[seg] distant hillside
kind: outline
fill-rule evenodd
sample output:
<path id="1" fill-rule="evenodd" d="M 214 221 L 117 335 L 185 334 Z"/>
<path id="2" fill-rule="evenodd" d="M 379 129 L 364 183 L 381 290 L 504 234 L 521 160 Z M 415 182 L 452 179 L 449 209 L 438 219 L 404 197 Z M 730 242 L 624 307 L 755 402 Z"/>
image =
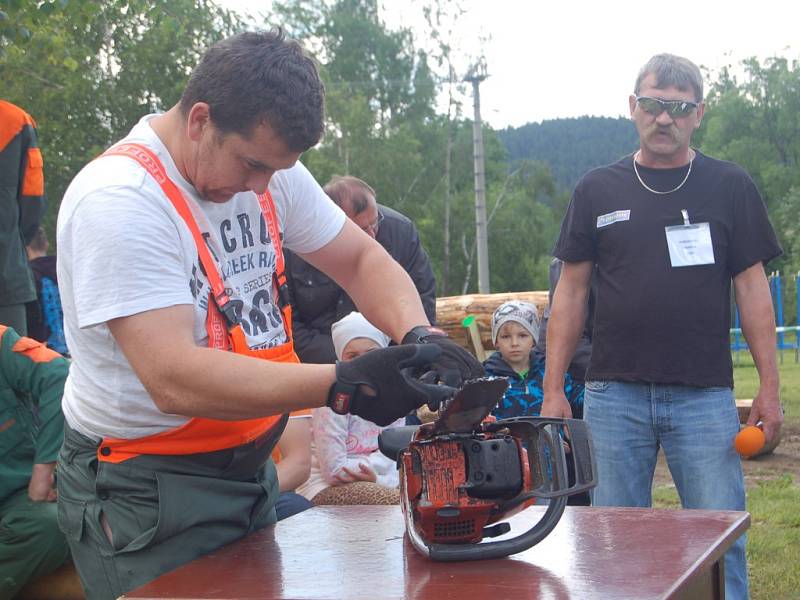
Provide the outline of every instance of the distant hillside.
<path id="1" fill-rule="evenodd" d="M 586 117 L 549 120 L 538 123 L 527 124 L 518 128 L 509 128 L 497 132 L 508 151 L 511 163 L 524 159 L 538 160 L 548 164 L 559 187 L 570 190 L 584 173 L 593 168 L 611 163 L 638 148 L 638 138 L 634 125 L 627 118 Z"/>

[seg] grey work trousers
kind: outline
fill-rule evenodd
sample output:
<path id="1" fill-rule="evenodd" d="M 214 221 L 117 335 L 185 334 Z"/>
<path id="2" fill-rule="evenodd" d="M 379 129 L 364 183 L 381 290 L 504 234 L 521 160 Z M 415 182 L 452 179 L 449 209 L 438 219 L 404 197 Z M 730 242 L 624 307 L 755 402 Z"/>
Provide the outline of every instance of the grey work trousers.
<path id="1" fill-rule="evenodd" d="M 270 453 L 285 424 L 285 418 L 252 443 L 231 449 L 201 454 L 174 456 L 143 455 L 117 464 L 98 460 L 96 451 L 100 444 L 65 426 L 65 441 L 58 459 L 58 520 L 67 540 L 88 600 L 106 600 L 115 598 L 177 567 L 274 522 L 278 487 L 276 472 Z"/>

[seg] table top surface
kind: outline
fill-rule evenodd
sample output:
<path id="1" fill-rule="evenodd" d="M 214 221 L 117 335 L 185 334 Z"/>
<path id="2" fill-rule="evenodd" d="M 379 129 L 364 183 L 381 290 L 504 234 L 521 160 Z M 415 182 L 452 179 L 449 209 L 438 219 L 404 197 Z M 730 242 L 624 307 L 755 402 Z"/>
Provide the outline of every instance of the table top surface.
<path id="1" fill-rule="evenodd" d="M 124 596 L 128 599 L 351 599 L 435 599 L 472 600 L 538 598 L 558 599 L 669 598 L 683 591 L 694 576 L 710 568 L 749 526 L 748 512 L 568 507 L 554 531 L 538 545 L 505 559 L 452 563 L 433 562 L 418 553 L 404 535 L 404 522 L 399 506 L 316 507 L 264 529 L 164 575 Z M 511 518 L 512 536 L 524 532 L 539 520 L 545 508 L 534 506 Z"/>

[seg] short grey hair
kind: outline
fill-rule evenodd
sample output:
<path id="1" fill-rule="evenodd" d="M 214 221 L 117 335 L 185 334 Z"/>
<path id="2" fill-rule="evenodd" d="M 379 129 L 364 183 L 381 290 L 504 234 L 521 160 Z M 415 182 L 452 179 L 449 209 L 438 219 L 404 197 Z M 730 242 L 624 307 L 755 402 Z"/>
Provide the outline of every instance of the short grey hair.
<path id="1" fill-rule="evenodd" d="M 376 195 L 375 190 L 364 181 L 354 176 L 344 176 L 334 175 L 331 179 L 323 188 L 324 192 L 341 208 L 347 212 L 348 207 L 352 211 L 353 215 L 359 215 L 368 208 L 370 199 L 375 199 Z"/>
<path id="2" fill-rule="evenodd" d="M 687 58 L 665 53 L 653 56 L 641 69 L 637 77 L 634 90 L 634 94 L 638 96 L 642 81 L 652 73 L 656 78 L 656 88 L 675 87 L 682 91 L 692 89 L 696 102 L 701 102 L 703 98 L 703 79 L 699 67 Z"/>

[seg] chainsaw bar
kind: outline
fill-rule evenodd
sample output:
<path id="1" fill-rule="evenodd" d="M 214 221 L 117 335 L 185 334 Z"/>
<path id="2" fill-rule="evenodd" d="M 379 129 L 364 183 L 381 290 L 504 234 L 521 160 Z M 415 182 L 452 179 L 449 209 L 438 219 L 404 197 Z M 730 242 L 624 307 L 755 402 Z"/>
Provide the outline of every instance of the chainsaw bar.
<path id="1" fill-rule="evenodd" d="M 508 386 L 506 378 L 490 377 L 476 379 L 468 381 L 461 387 L 441 412 L 434 424 L 433 435 L 453 433 L 470 433 L 476 431 L 482 422 L 501 399 Z"/>

